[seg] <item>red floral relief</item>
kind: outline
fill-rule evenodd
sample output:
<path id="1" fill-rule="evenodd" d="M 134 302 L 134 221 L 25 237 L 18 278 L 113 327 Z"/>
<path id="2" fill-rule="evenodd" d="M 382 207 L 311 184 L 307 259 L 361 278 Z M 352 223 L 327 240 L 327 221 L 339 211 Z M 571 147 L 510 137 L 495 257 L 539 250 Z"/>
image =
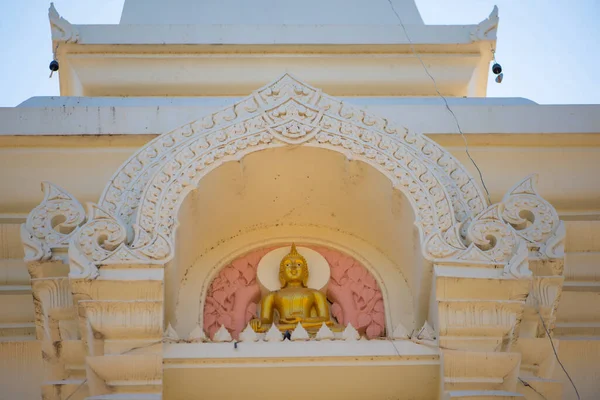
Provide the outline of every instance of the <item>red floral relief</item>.
<path id="1" fill-rule="evenodd" d="M 330 267 L 331 276 L 327 288 L 327 297 L 332 302 L 331 311 L 333 317 L 342 325 L 350 323 L 360 332 L 370 338 L 382 336 L 385 329 L 385 319 L 383 297 L 376 281 L 366 268 L 353 258 L 331 249 L 309 246 L 324 256 Z M 236 339 L 251 319 L 257 316 L 261 293 L 256 277 L 257 266 L 263 256 L 274 248 L 254 251 L 237 259 L 222 269 L 209 287 L 204 308 L 204 329 L 210 339 L 223 324 Z"/>
<path id="2" fill-rule="evenodd" d="M 204 330 L 211 339 L 222 324 L 229 330 L 233 337 L 237 338 L 239 334 L 246 326 L 249 321 L 257 315 L 257 305 L 260 301 L 261 293 L 256 277 L 257 266 L 262 257 L 272 249 L 262 249 L 240 257 L 222 269 L 208 290 L 204 308 Z"/>
<path id="3" fill-rule="evenodd" d="M 327 288 L 327 297 L 332 303 L 331 312 L 340 324 L 345 325 L 350 323 L 362 334 L 366 335 L 370 339 L 382 336 L 385 330 L 385 315 L 383 298 L 380 288 L 372 275 L 363 265 L 353 258 L 337 251 L 324 248 L 313 248 L 323 255 L 329 264 L 331 276 Z"/>

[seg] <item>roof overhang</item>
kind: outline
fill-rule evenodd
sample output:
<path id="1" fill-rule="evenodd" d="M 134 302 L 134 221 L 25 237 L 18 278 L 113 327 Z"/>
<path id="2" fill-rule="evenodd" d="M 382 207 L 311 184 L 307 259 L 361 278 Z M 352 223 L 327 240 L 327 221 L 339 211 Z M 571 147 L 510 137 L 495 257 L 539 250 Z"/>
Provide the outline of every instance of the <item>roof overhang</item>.
<path id="1" fill-rule="evenodd" d="M 60 66 L 60 80 L 61 96 L 238 96 L 249 92 L 274 76 L 287 72 L 303 77 L 332 95 L 385 96 L 423 96 L 436 95 L 436 88 L 422 64 L 435 79 L 438 91 L 447 96 L 485 96 L 489 65 L 495 44 L 498 19 L 496 8 L 489 18 L 477 25 L 453 26 L 413 25 L 402 26 L 388 25 L 72 25 L 62 18 L 51 8 L 50 19 L 53 32 L 53 43 Z"/>

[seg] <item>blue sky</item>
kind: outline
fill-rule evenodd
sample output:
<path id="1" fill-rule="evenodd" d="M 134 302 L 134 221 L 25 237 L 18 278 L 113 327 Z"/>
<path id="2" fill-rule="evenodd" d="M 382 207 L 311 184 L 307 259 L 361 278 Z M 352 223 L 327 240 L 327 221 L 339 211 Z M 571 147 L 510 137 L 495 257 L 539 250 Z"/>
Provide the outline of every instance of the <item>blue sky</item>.
<path id="1" fill-rule="evenodd" d="M 500 11 L 500 24 L 497 47 L 497 59 L 503 66 L 506 80 L 501 84 L 496 84 L 491 73 L 488 93 L 489 97 L 525 97 L 542 104 L 600 104 L 600 0 L 415 0 L 426 24 L 474 24 L 486 18 L 496 3 Z M 1 49 L 2 63 L 0 69 L 0 107 L 13 107 L 32 96 L 58 95 L 58 76 L 48 80 L 48 65 L 51 59 L 51 41 L 47 12 L 49 0 L 0 0 L 0 33 L 4 44 Z M 119 20 L 124 0 L 54 0 L 55 5 L 60 14 L 74 24 L 117 24 Z"/>

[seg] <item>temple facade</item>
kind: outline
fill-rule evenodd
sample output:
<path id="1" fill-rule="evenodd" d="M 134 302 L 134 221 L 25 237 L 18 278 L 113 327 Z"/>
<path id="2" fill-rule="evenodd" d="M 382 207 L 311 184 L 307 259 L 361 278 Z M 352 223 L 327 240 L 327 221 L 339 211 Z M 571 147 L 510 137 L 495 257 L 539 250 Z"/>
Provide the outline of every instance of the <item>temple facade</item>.
<path id="1" fill-rule="evenodd" d="M 60 97 L 34 97 L 13 108 L 0 109 L 0 399 L 89 400 L 289 399 L 550 400 L 599 398 L 600 382 L 600 106 L 540 105 L 523 98 L 488 98 L 486 94 L 499 20 L 497 7 L 481 22 L 466 26 L 425 25 L 413 0 L 306 0 L 302 2 L 220 0 L 125 0 L 120 25 L 75 25 L 61 17 L 52 4 L 49 10 L 52 46 L 59 65 Z"/>

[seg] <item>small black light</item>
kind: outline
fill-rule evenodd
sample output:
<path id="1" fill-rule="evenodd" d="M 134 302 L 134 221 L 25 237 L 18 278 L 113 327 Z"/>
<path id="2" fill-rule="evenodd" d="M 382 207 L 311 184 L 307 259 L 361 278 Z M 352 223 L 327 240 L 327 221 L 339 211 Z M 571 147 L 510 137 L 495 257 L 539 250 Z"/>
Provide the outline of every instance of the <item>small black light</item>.
<path id="1" fill-rule="evenodd" d="M 496 63 L 492 66 L 492 69 L 493 73 L 497 75 L 501 73 L 502 73 L 502 68 L 500 64 Z"/>
<path id="2" fill-rule="evenodd" d="M 59 65 L 58 61 L 54 60 L 52 60 L 49 65 L 49 69 L 53 72 L 55 72 L 59 70 Z"/>

